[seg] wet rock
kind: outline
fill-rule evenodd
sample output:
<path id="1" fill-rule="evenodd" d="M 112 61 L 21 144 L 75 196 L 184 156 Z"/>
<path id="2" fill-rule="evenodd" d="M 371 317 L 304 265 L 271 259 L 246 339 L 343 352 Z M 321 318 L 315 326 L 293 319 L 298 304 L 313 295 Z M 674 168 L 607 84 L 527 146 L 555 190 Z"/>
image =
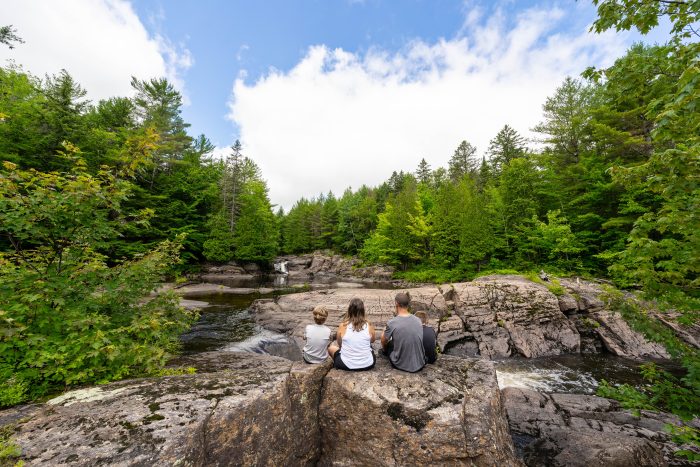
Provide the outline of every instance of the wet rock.
<path id="1" fill-rule="evenodd" d="M 204 297 L 213 294 L 222 294 L 245 295 L 258 293 L 262 294 L 266 293 L 270 293 L 273 289 L 264 288 L 230 287 L 224 285 L 209 283 L 197 283 L 174 289 L 174 292 L 182 297 L 191 298 Z"/>
<path id="2" fill-rule="evenodd" d="M 684 461 L 672 454 L 680 447 L 672 443 L 664 428 L 665 424 L 679 424 L 679 419 L 669 414 L 644 412 L 638 417 L 620 407 L 616 401 L 594 396 L 574 394 L 545 394 L 530 390 L 515 388 L 505 388 L 502 392 L 511 431 L 516 439 L 531 440 L 523 449 L 525 463 L 530 466 L 641 466 L 686 465 Z"/>
<path id="3" fill-rule="evenodd" d="M 208 307 L 209 303 L 207 302 L 194 300 L 184 299 L 180 299 L 180 306 L 181 306 L 188 309 L 196 310 Z"/>
<path id="4" fill-rule="evenodd" d="M 534 283 L 520 276 L 489 276 L 467 283 L 452 284 L 449 290 L 443 289 L 455 303 L 455 312 L 463 319 L 466 329 L 478 342 L 481 355 L 487 358 L 507 357 L 516 353 L 528 357 L 534 357 L 567 353 L 578 353 L 580 349 L 580 337 L 574 326 L 561 311 L 559 301 L 545 286 Z"/>
<path id="5" fill-rule="evenodd" d="M 320 408 L 320 418 L 322 434 L 322 455 L 318 465 L 470 465 L 499 466 L 520 465 L 515 456 L 497 385 L 493 364 L 488 361 L 441 356 L 435 365 L 427 365 L 420 373 L 412 374 L 393 369 L 384 357 L 379 358 L 375 370 L 356 374 L 332 369 L 325 378 Z"/>
<path id="6" fill-rule="evenodd" d="M 221 352 L 182 358 L 179 363 L 198 367 L 198 374 L 125 381 L 68 393 L 40 406 L 19 422 L 13 441 L 21 447 L 25 465 L 305 465 L 314 463 L 319 454 L 318 406 L 322 379 L 330 366 L 296 363 L 280 358 Z M 304 442 L 298 441 L 303 432 Z"/>

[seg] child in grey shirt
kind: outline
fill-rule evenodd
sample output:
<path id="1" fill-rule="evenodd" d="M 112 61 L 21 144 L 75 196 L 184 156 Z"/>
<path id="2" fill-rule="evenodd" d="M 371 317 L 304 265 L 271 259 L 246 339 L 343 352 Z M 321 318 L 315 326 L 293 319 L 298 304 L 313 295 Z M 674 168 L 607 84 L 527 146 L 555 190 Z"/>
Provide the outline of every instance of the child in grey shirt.
<path id="1" fill-rule="evenodd" d="M 313 313 L 315 324 L 310 324 L 306 326 L 303 339 L 307 342 L 303 349 L 303 358 L 308 363 L 314 364 L 323 363 L 329 355 L 327 349 L 331 339 L 331 332 L 330 328 L 324 325 L 328 315 L 328 311 L 325 306 L 319 305 L 314 308 Z"/>

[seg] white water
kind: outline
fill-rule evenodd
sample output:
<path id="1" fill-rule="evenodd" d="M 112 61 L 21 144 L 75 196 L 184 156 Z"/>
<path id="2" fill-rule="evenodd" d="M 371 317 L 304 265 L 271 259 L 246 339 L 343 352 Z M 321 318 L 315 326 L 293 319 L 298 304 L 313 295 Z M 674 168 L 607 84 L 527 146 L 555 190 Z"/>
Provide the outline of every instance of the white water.
<path id="1" fill-rule="evenodd" d="M 512 369 L 496 370 L 499 387 L 501 389 L 510 387 L 535 390 L 545 392 L 572 392 L 590 394 L 594 394 L 600 382 L 589 373 L 573 370 L 569 368 L 563 367 L 559 369 L 545 368 L 519 369 L 521 370 Z"/>
<path id="2" fill-rule="evenodd" d="M 236 352 L 266 353 L 264 350 L 265 344 L 274 343 L 288 343 L 290 339 L 286 336 L 275 332 L 260 328 L 259 332 L 249 337 L 242 341 L 233 342 L 222 348 L 222 350 Z"/>

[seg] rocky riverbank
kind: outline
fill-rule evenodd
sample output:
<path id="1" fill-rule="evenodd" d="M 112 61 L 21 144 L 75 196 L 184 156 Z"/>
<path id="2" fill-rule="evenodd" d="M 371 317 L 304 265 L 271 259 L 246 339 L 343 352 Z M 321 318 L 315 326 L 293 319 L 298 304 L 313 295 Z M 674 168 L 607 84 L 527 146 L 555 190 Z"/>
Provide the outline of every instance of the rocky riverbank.
<path id="1" fill-rule="evenodd" d="M 617 401 L 589 395 L 571 394 L 545 394 L 530 390 L 515 388 L 505 388 L 502 392 L 512 434 L 518 445 L 521 455 L 528 466 L 573 466 L 590 467 L 625 466 L 652 467 L 669 465 L 674 466 L 689 466 L 698 464 L 673 455 L 680 447 L 671 441 L 671 437 L 664 427 L 668 425 L 680 426 L 680 420 L 673 415 L 644 411 L 637 416 L 621 408 Z M 682 447 L 698 452 L 697 448 L 687 445 Z M 700 428 L 700 420 L 694 420 L 694 426 Z"/>
<path id="2" fill-rule="evenodd" d="M 317 252 L 308 254 L 279 256 L 272 262 L 283 267 L 286 272 L 285 277 L 291 282 L 308 282 L 321 279 L 332 279 L 367 282 L 391 282 L 394 271 L 390 266 L 362 266 L 360 259 L 324 252 Z M 204 265 L 203 270 L 198 279 L 204 282 L 239 281 L 249 281 L 264 274 L 274 272 L 272 263 L 266 271 L 256 264 L 238 264 L 233 262 L 222 265 Z"/>
<path id="3" fill-rule="evenodd" d="M 275 357 L 217 351 L 182 359 L 179 363 L 197 367 L 196 374 L 126 381 L 69 393 L 43 404 L 0 412 L 0 424 L 14 426 L 13 440 L 21 449 L 25 465 L 283 465 L 287 466 L 318 465 L 518 465 L 492 362 L 447 357 L 416 375 L 395 371 L 382 356 L 375 370 L 358 375 L 330 369 L 330 365 L 306 365 Z"/>
<path id="4" fill-rule="evenodd" d="M 426 286 L 404 289 L 411 295 L 411 309 L 427 311 L 431 325 L 438 331 L 438 343 L 442 351 L 463 356 L 473 356 L 490 359 L 519 355 L 527 358 L 572 353 L 607 351 L 615 355 L 636 359 L 651 358 L 667 358 L 668 354 L 661 345 L 650 342 L 629 327 L 619 314 L 607 308 L 599 285 L 590 282 L 562 280 L 563 294 L 554 295 L 545 284 L 532 282 L 521 276 L 487 276 L 471 282 L 437 286 Z M 254 302 L 252 309 L 257 322 L 263 327 L 298 338 L 302 336 L 304 327 L 309 322 L 313 306 L 323 304 L 330 310 L 327 325 L 334 327 L 339 324 L 350 300 L 357 297 L 363 300 L 369 319 L 379 331 L 393 314 L 395 290 L 359 289 L 347 289 L 339 288 L 286 295 L 273 299 L 264 299 Z"/>
<path id="5" fill-rule="evenodd" d="M 518 276 L 489 276 L 467 283 L 409 288 L 413 311 L 424 310 L 437 331 L 440 348 L 446 355 L 416 375 L 393 370 L 384 357 L 380 357 L 375 370 L 354 375 L 330 369 L 330 364 L 311 366 L 297 361 L 299 348 L 292 341 L 300 338 L 315 306 L 323 303 L 330 311 L 327 325 L 337 327 L 352 297 L 364 300 L 369 319 L 381 330 L 394 311 L 395 290 L 356 288 L 332 288 L 259 299 L 251 305 L 249 317 L 267 332 L 280 332 L 297 353 L 277 352 L 287 358 L 221 351 L 196 354 L 178 359 L 177 365 L 197 367 L 197 373 L 119 382 L 71 392 L 46 403 L 0 411 L 0 425 L 12 429 L 12 442 L 21 448 L 26 465 L 351 465 L 522 465 L 536 466 L 553 465 L 689 465 L 673 455 L 676 448 L 663 426 L 679 422 L 674 416 L 644 412 L 638 418 L 609 399 L 577 394 L 553 394 L 507 387 L 500 392 L 492 359 L 518 356 L 527 358 L 601 352 L 637 359 L 666 358 L 666 351 L 637 333 L 610 307 L 599 284 L 578 280 L 561 280 L 561 289 Z M 188 299 L 218 295 L 228 300 L 248 291 L 216 284 L 194 284 L 177 290 Z M 698 329 L 692 327 L 677 329 L 691 345 Z"/>

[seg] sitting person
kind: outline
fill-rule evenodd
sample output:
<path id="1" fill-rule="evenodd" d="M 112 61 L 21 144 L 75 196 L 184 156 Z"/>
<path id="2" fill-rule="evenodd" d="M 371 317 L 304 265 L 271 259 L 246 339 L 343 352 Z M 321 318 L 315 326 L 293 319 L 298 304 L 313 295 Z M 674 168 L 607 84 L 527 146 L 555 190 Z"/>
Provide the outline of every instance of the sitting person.
<path id="1" fill-rule="evenodd" d="M 417 311 L 414 315 L 421 320 L 423 328 L 423 344 L 427 363 L 431 364 L 435 362 L 437 358 L 436 345 L 436 333 L 434 329 L 428 325 L 428 315 L 423 311 Z"/>
<path id="2" fill-rule="evenodd" d="M 331 329 L 324 325 L 328 315 L 328 312 L 325 306 L 321 305 L 313 308 L 313 317 L 315 324 L 310 324 L 305 327 L 304 336 L 306 343 L 303 349 L 303 358 L 306 363 L 315 364 L 322 363 L 327 359 L 328 355 L 327 349 L 331 339 Z"/>
<path id="3" fill-rule="evenodd" d="M 392 365 L 399 370 L 410 372 L 420 371 L 425 366 L 425 352 L 423 346 L 423 332 L 421 320 L 410 313 L 408 309 L 410 298 L 407 293 L 398 293 L 395 298 L 395 317 L 389 320 L 381 336 L 381 344 Z"/>
<path id="4" fill-rule="evenodd" d="M 375 340 L 374 328 L 365 318 L 364 302 L 357 298 L 350 301 L 345 320 L 340 324 L 337 334 L 337 344 L 333 343 L 329 346 L 328 351 L 334 361 L 334 368 L 352 371 L 359 371 L 368 370 L 374 367 L 376 360 L 370 344 Z"/>

